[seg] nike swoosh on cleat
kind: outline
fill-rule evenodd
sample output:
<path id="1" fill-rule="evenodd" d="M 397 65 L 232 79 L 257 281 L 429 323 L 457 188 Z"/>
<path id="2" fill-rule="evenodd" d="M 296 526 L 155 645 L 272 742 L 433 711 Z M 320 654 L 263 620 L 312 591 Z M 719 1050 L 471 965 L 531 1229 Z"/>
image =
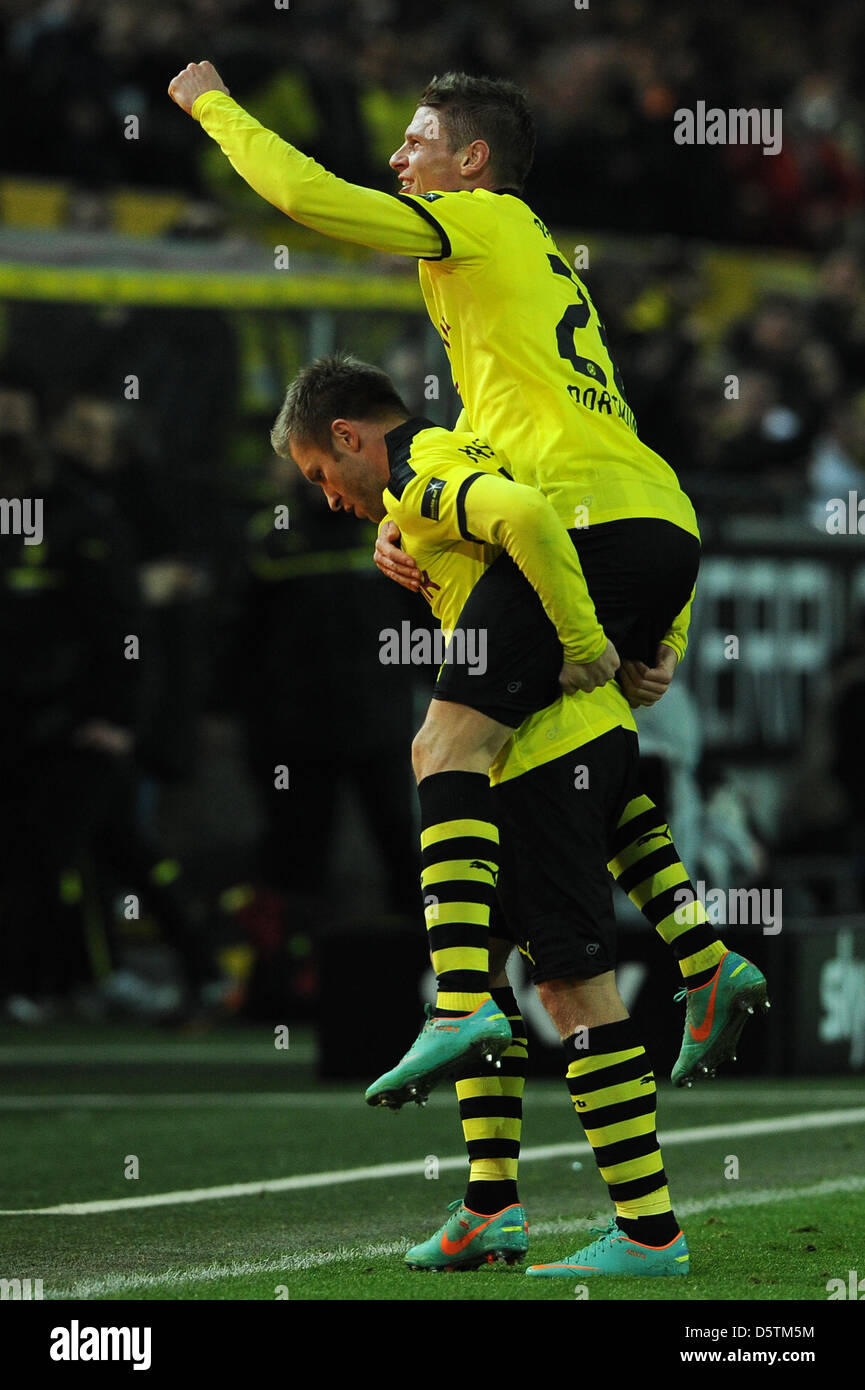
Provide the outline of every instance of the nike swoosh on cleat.
<path id="1" fill-rule="evenodd" d="M 456 1255 L 466 1248 L 474 1238 L 496 1220 L 496 1214 L 477 1227 L 466 1236 L 453 1243 L 444 1233 L 441 1239 L 441 1250 L 446 1255 Z"/>
<path id="2" fill-rule="evenodd" d="M 711 1031 L 714 1015 L 715 997 L 720 976 L 719 971 L 714 981 L 705 1017 L 703 1022 L 697 1030 L 692 1024 L 688 1025 L 693 1041 L 700 1042 L 706 1039 Z"/>

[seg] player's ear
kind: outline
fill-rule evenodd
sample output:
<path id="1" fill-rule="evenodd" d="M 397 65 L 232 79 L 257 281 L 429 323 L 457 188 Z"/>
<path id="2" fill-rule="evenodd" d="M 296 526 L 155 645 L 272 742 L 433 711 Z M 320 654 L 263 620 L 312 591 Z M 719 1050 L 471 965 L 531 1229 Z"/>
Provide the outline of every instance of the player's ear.
<path id="1" fill-rule="evenodd" d="M 479 174 L 490 163 L 490 153 L 488 144 L 480 138 L 471 142 L 466 148 L 463 157 L 463 171 L 473 175 Z"/>
<path id="2" fill-rule="evenodd" d="M 331 423 L 331 437 L 334 448 L 340 448 L 352 452 L 356 452 L 359 446 L 359 436 L 351 423 L 343 418 L 338 418 Z"/>

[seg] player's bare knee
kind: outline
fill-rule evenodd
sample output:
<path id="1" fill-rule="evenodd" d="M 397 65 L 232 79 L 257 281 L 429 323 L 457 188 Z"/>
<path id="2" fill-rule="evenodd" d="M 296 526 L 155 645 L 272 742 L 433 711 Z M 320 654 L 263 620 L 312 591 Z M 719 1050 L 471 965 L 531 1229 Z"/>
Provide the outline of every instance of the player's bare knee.
<path id="1" fill-rule="evenodd" d="M 434 701 L 427 714 L 423 725 L 416 735 L 412 745 L 412 763 L 417 781 L 441 771 L 472 771 L 486 773 L 513 731 L 509 726 L 499 724 L 472 708 L 445 701 Z"/>
<path id="2" fill-rule="evenodd" d="M 545 1009 L 552 1017 L 565 992 L 563 988 L 566 982 L 562 980 L 541 981 L 536 984 L 536 992 Z"/>
<path id="3" fill-rule="evenodd" d="M 449 729 L 431 725 L 428 720 L 416 734 L 412 744 L 412 764 L 417 782 L 440 771 L 460 769 L 471 754 L 466 752 L 465 741 Z"/>
<path id="4" fill-rule="evenodd" d="M 428 727 L 425 723 L 418 731 L 413 740 L 411 748 L 412 766 L 418 782 L 432 770 L 429 765 L 432 750 L 435 740 Z"/>

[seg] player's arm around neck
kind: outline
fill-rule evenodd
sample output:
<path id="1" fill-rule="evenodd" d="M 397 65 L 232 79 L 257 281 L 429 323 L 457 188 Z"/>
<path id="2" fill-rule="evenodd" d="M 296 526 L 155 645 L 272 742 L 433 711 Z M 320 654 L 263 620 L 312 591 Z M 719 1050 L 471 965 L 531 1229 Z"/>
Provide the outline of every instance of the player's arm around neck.
<path id="1" fill-rule="evenodd" d="M 234 168 L 254 191 L 295 221 L 325 235 L 384 251 L 420 257 L 438 257 L 442 251 L 439 233 L 407 204 L 390 194 L 348 183 L 328 171 L 265 127 L 234 100 L 211 63 L 191 64 L 171 81 L 168 94 L 215 140 Z"/>

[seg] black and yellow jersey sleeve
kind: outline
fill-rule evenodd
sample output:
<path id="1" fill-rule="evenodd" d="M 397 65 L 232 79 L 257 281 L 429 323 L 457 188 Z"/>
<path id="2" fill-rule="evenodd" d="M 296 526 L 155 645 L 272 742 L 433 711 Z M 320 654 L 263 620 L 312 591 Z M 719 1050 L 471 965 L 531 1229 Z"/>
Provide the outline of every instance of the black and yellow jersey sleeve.
<path id="1" fill-rule="evenodd" d="M 425 214 L 428 205 L 421 199 L 387 193 L 355 185 L 339 178 L 265 127 L 226 94 L 211 90 L 197 98 L 191 112 L 222 150 L 234 168 L 258 194 L 299 223 L 334 238 L 400 254 L 437 259 L 443 254 L 442 232 L 439 223 Z"/>
<path id="2" fill-rule="evenodd" d="M 607 640 L 597 618 L 575 548 L 550 504 L 535 489 L 514 483 L 500 468 L 494 451 L 480 439 L 434 427 L 414 433 L 409 452 L 395 468 L 384 496 L 388 517 L 399 525 L 405 548 L 431 580 L 427 595 L 444 628 L 452 630 L 469 592 L 490 560 L 503 551 L 509 554 L 536 592 L 562 643 L 565 660 L 577 663 L 591 662 L 603 653 Z"/>
<path id="3" fill-rule="evenodd" d="M 684 657 L 688 643 L 688 632 L 690 624 L 692 604 L 696 590 L 695 586 L 687 603 L 674 620 L 670 629 L 663 638 L 663 643 L 676 651 L 680 664 Z"/>
<path id="4" fill-rule="evenodd" d="M 400 201 L 410 205 L 439 233 L 440 253 L 438 257 L 425 259 L 462 262 L 464 271 L 474 263 L 481 265 L 494 255 L 499 229 L 497 214 L 501 205 L 498 195 L 489 190 L 475 189 L 456 191 L 398 195 Z"/>
<path id="5" fill-rule="evenodd" d="M 550 504 L 536 489 L 512 482 L 501 475 L 463 470 L 463 477 L 453 479 L 455 520 L 464 539 L 486 542 L 506 551 L 535 589 L 558 634 L 566 662 L 583 663 L 597 659 L 605 650 L 606 638 L 596 616 L 576 550 Z"/>
<path id="6" fill-rule="evenodd" d="M 388 519 L 400 528 L 403 547 L 414 557 L 421 571 L 421 590 L 446 632 L 454 631 L 470 591 L 505 547 L 511 544 L 523 556 L 522 570 L 536 588 L 560 635 L 568 636 L 572 602 L 580 608 L 585 581 L 570 566 L 580 564 L 570 540 L 549 506 L 535 491 L 510 481 L 492 448 L 470 432 L 450 432 L 416 419 L 386 436 L 392 470 L 384 496 Z M 636 731 L 632 713 L 617 683 L 610 682 L 594 691 L 563 695 L 548 708 L 528 717 L 502 749 L 489 773 L 492 784 L 508 780 L 580 747 L 616 726 Z M 561 583 L 561 574 L 567 574 L 574 585 Z M 526 493 L 533 501 L 523 510 Z M 561 607 L 566 616 L 555 621 Z M 546 529 L 550 515 L 555 528 Z"/>
<path id="7" fill-rule="evenodd" d="M 237 172 L 262 197 L 301 224 L 332 237 L 377 249 L 432 260 L 482 261 L 492 253 L 497 233 L 497 196 L 485 190 L 416 194 L 390 194 L 350 183 L 334 175 L 260 123 L 226 94 L 212 90 L 197 98 L 191 113 L 219 146 Z"/>

